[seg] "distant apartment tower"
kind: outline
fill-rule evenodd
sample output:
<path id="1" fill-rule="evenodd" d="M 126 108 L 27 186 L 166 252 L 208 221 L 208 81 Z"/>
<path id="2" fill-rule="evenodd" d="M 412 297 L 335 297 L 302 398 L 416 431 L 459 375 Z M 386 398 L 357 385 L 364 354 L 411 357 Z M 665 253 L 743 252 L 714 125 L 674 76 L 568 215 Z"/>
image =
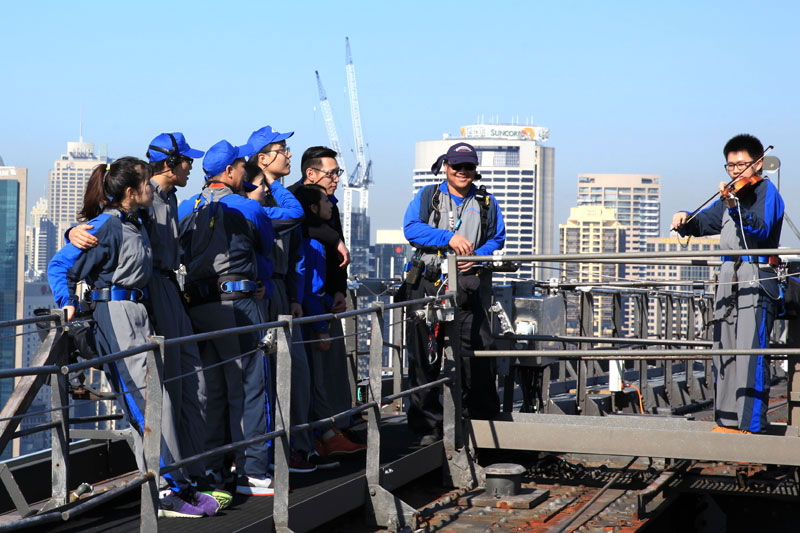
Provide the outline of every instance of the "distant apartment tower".
<path id="1" fill-rule="evenodd" d="M 40 198 L 31 210 L 26 231 L 26 265 L 25 276 L 27 281 L 39 280 L 46 272 L 48 263 L 56 251 L 57 242 L 56 229 L 48 217 L 47 202 L 45 198 Z"/>
<path id="2" fill-rule="evenodd" d="M 586 205 L 571 208 L 567 223 L 559 225 L 560 249 L 561 254 L 614 253 L 624 252 L 626 248 L 626 230 L 618 221 L 614 209 Z M 607 263 L 564 263 L 563 279 L 567 282 L 590 283 L 608 283 L 622 276 L 624 265 Z M 595 335 L 610 331 L 613 326 L 611 301 L 609 298 L 600 296 L 594 300 L 595 320 Z M 568 328 L 575 330 L 578 326 L 576 296 L 568 307 Z"/>
<path id="3" fill-rule="evenodd" d="M 25 233 L 27 178 L 27 169 L 2 166 L 0 171 L 0 238 L 5 251 L 0 258 L 0 322 L 23 318 Z M 22 340 L 22 327 L 0 329 L 0 368 L 7 369 L 21 367 Z M 0 383 L 0 406 L 5 406 L 14 388 L 15 380 L 3 379 Z M 2 456 L 3 459 L 11 457 L 12 448 L 8 446 Z M 13 448 L 18 451 L 18 442 L 15 442 Z"/>
<path id="4" fill-rule="evenodd" d="M 553 252 L 554 166 L 554 148 L 541 145 L 549 138 L 549 130 L 543 127 L 512 125 L 475 124 L 461 127 L 461 137 L 455 138 L 448 136 L 441 140 L 421 141 L 416 143 L 413 192 L 427 185 L 441 183 L 445 178 L 444 171 L 437 176 L 432 175 L 431 166 L 455 142 L 467 142 L 475 146 L 480 162 L 478 170 L 483 179 L 476 181 L 477 186 L 484 185 L 497 200 L 502 211 L 506 228 L 505 254 L 548 254 Z M 533 264 L 528 262 L 521 265 L 519 276 L 525 278 L 552 277 L 553 273 L 542 265 L 535 271 Z"/>
<path id="5" fill-rule="evenodd" d="M 644 270 L 644 277 L 649 280 L 701 281 L 708 282 L 714 280 L 716 267 L 696 265 L 645 265 Z M 679 238 L 674 237 L 656 237 L 646 238 L 646 252 L 704 251 L 719 250 L 719 236 L 701 237 L 693 237 L 687 242 L 687 238 Z M 680 308 L 672 311 L 677 315 L 674 319 L 675 325 L 674 334 L 678 337 L 682 336 L 687 330 L 688 306 L 681 304 Z M 657 336 L 661 333 L 656 330 L 656 304 L 652 297 L 649 303 L 648 315 L 649 334 Z M 692 291 L 692 287 L 684 285 L 676 285 L 663 288 L 686 293 Z M 701 322 L 696 315 L 695 319 L 696 333 L 698 339 L 703 333 L 700 328 Z M 663 310 L 668 303 L 662 299 L 662 329 L 666 314 Z"/>
<path id="6" fill-rule="evenodd" d="M 579 174 L 578 179 L 578 189 L 577 206 L 596 205 L 615 210 L 617 219 L 626 229 L 626 250 L 632 252 L 645 251 L 647 238 L 660 236 L 660 176 L 647 174 Z M 625 275 L 635 278 L 641 277 L 644 272 L 644 265 L 628 265 Z"/>
<path id="7" fill-rule="evenodd" d="M 86 184 L 95 166 L 111 162 L 107 157 L 96 154 L 94 143 L 84 142 L 82 136 L 78 142 L 68 142 L 67 152 L 54 162 L 54 166 L 49 174 L 47 194 L 48 218 L 54 226 L 57 235 L 61 236 L 76 221 L 78 211 L 81 210 Z M 56 241 L 56 246 L 59 250 L 64 245 L 64 239 L 59 237 Z"/>

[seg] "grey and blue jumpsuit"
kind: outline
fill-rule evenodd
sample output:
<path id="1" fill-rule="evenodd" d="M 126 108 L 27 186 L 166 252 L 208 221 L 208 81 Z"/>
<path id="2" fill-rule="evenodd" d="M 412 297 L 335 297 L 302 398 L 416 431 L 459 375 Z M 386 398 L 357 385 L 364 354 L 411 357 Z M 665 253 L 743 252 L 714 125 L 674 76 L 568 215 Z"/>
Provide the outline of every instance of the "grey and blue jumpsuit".
<path id="1" fill-rule="evenodd" d="M 730 348 L 751 349 L 768 347 L 779 296 L 778 281 L 767 256 L 744 256 L 740 262 L 735 257 L 723 256 L 718 278 L 715 300 L 713 339 L 715 348 Z M 677 231 L 682 235 L 704 236 L 720 234 L 720 249 L 730 250 L 778 248 L 784 212 L 784 203 L 775 186 L 765 178 L 740 199 L 736 207 L 728 208 L 722 200 L 718 200 Z M 715 418 L 718 425 L 758 433 L 766 428 L 770 385 L 769 359 L 764 355 L 713 356 L 713 366 L 715 381 Z"/>
<path id="2" fill-rule="evenodd" d="M 200 194 L 180 203 L 178 211 L 180 236 L 186 270 L 185 291 L 189 296 L 190 316 L 194 329 L 197 333 L 214 331 L 261 323 L 261 315 L 253 293 L 257 276 L 257 255 L 269 255 L 273 244 L 273 230 L 269 219 L 259 203 L 236 194 L 229 186 L 210 180 Z M 268 398 L 266 394 L 264 357 L 257 349 L 259 333 L 255 331 L 234 336 L 227 336 L 200 343 L 200 356 L 205 369 L 206 391 L 200 399 L 206 414 L 205 449 L 213 449 L 225 443 L 225 423 L 229 423 L 230 437 L 233 442 L 265 435 Z M 265 441 L 234 452 L 238 475 L 264 476 L 268 468 L 268 447 Z M 221 470 L 223 458 L 219 456 L 207 461 L 206 467 Z"/>
<path id="3" fill-rule="evenodd" d="M 85 280 L 95 290 L 109 289 L 112 297 L 107 301 L 95 301 L 93 315 L 95 323 L 94 332 L 98 352 L 104 356 L 148 343 L 154 333 L 144 302 L 145 289 L 152 275 L 152 249 L 147 233 L 137 214 L 126 214 L 115 208 L 106 208 L 100 215 L 88 222 L 94 227 L 90 231 L 99 241 L 95 247 L 83 251 L 71 244 L 65 245 L 53 258 L 48 267 L 48 276 L 56 304 L 60 307 L 76 304 L 75 289 L 78 281 Z M 140 468 L 144 468 L 142 452 L 142 437 L 144 429 L 146 363 L 147 353 L 140 353 L 106 365 L 105 370 L 116 393 L 125 393 L 121 402 L 126 419 L 134 429 L 135 455 Z M 168 409 L 164 408 L 162 424 L 161 464 L 170 464 L 180 457 L 176 433 Z M 163 476 L 172 489 L 179 491 L 188 486 L 188 480 L 180 469 Z"/>

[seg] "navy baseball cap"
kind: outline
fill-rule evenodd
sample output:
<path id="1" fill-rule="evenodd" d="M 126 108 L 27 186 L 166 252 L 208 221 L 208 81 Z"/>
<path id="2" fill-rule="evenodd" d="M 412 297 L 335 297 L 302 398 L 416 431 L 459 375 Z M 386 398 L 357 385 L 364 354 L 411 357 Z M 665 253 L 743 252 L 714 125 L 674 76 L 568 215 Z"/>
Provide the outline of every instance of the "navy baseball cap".
<path id="1" fill-rule="evenodd" d="M 281 142 L 291 137 L 295 132 L 281 133 L 273 130 L 271 126 L 267 125 L 253 132 L 249 137 L 248 142 L 254 149 L 254 153 L 258 152 L 266 146 L 273 143 Z"/>
<path id="2" fill-rule="evenodd" d="M 477 167 L 479 164 L 479 158 L 473 146 L 465 142 L 461 142 L 453 145 L 448 149 L 447 153 L 440 156 L 430 169 L 436 176 L 441 169 L 442 164 L 447 161 L 449 165 L 455 165 L 465 163 L 472 163 Z M 476 179 L 480 178 L 480 174 L 476 174 Z"/>
<path id="3" fill-rule="evenodd" d="M 177 148 L 177 153 L 182 156 L 194 159 L 202 157 L 204 152 L 190 147 L 182 133 L 177 132 L 170 133 L 162 133 L 153 139 L 148 147 L 147 156 L 150 162 L 156 162 L 165 160 L 170 152 Z M 175 143 L 173 144 L 172 138 L 174 137 Z M 160 151 L 165 149 L 165 152 Z"/>
<path id="4" fill-rule="evenodd" d="M 253 146 L 247 144 L 236 147 L 232 145 L 226 140 L 222 140 L 215 144 L 207 151 L 203 160 L 203 168 L 207 180 L 220 174 L 225 170 L 227 166 L 232 164 L 236 159 L 250 157 L 254 152 Z"/>

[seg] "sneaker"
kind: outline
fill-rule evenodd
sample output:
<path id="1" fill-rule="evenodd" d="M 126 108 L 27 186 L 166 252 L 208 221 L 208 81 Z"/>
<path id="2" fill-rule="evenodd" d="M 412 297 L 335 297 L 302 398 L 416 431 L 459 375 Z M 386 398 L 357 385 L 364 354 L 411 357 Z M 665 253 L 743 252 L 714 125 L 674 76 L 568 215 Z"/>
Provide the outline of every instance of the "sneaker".
<path id="1" fill-rule="evenodd" d="M 206 516 L 204 510 L 198 508 L 181 498 L 178 494 L 171 490 L 160 492 L 159 499 L 158 518 L 201 518 Z"/>
<path id="2" fill-rule="evenodd" d="M 219 503 L 219 511 L 229 507 L 232 500 L 232 495 L 227 491 L 216 488 L 210 484 L 207 477 L 193 477 L 191 479 L 191 483 L 194 488 L 201 493 L 206 494 L 214 498 Z"/>
<path id="3" fill-rule="evenodd" d="M 236 493 L 240 494 L 258 496 L 270 496 L 274 495 L 274 486 L 272 478 L 268 476 L 259 477 L 247 476 L 242 476 L 237 480 L 236 487 Z"/>
<path id="4" fill-rule="evenodd" d="M 436 428 L 429 433 L 419 436 L 418 445 L 422 447 L 429 446 L 443 439 L 442 429 Z"/>
<path id="5" fill-rule="evenodd" d="M 223 469 L 222 471 L 214 470 L 206 470 L 206 479 L 208 484 L 213 488 L 220 489 L 233 482 L 235 478 L 232 472 Z"/>
<path id="6" fill-rule="evenodd" d="M 212 496 L 199 491 L 191 486 L 179 493 L 180 497 L 191 505 L 201 510 L 205 516 L 212 516 L 216 514 L 220 508 L 220 503 Z"/>
<path id="7" fill-rule="evenodd" d="M 745 430 L 741 430 L 741 429 L 717 425 L 713 428 L 712 428 L 711 432 L 720 433 L 746 434 L 752 434 L 752 432 Z"/>
<path id="8" fill-rule="evenodd" d="M 334 469 L 340 467 L 339 461 L 321 455 L 315 450 L 307 453 L 307 463 L 314 465 L 317 469 L 324 470 Z"/>
<path id="9" fill-rule="evenodd" d="M 324 453 L 319 454 L 322 455 L 332 457 L 357 453 L 367 449 L 367 445 L 359 444 L 354 443 L 348 439 L 336 428 L 332 428 L 333 436 L 322 442 L 322 445 Z"/>
<path id="10" fill-rule="evenodd" d="M 289 459 L 289 473 L 309 473 L 315 471 L 317 467 L 306 460 L 302 454 L 291 448 Z M 269 466 L 269 470 L 274 473 L 275 466 L 273 462 Z"/>

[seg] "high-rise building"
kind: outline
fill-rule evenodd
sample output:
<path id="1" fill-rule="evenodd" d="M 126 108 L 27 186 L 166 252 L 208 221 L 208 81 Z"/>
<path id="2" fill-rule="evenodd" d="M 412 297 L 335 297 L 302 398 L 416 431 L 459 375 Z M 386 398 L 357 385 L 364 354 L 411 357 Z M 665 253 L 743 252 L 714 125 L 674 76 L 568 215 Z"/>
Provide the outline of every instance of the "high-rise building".
<path id="1" fill-rule="evenodd" d="M 585 205 L 571 208 L 569 218 L 565 224 L 559 224 L 560 246 L 560 254 L 615 253 L 624 252 L 626 247 L 625 228 L 618 220 L 614 210 L 598 206 Z M 566 282 L 591 283 L 610 283 L 619 279 L 623 272 L 623 265 L 608 263 L 564 263 L 564 278 Z M 601 335 L 611 330 L 613 326 L 611 301 L 606 297 L 600 296 L 595 299 L 595 333 Z M 574 330 L 577 326 L 577 315 L 576 298 L 573 298 L 567 314 L 568 327 Z"/>
<path id="2" fill-rule="evenodd" d="M 93 170 L 97 165 L 109 163 L 109 159 L 103 155 L 96 154 L 94 143 L 84 142 L 82 136 L 78 142 L 68 142 L 67 152 L 54 162 L 54 166 L 49 175 L 47 194 L 48 218 L 55 228 L 56 235 L 62 235 L 76 221 L 78 212 L 81 208 L 86 185 Z M 56 241 L 56 247 L 60 249 L 65 240 L 59 237 Z"/>
<path id="3" fill-rule="evenodd" d="M 434 176 L 429 167 L 454 143 L 462 141 L 472 144 L 478 153 L 480 162 L 478 170 L 482 177 L 475 185 L 485 185 L 488 191 L 497 199 L 502 211 L 506 228 L 505 254 L 553 253 L 554 167 L 554 148 L 541 145 L 550 137 L 548 128 L 530 126 L 477 124 L 462 127 L 459 139 L 446 136 L 442 140 L 422 141 L 416 143 L 413 192 L 427 185 L 439 183 L 446 178 L 442 174 Z M 553 273 L 544 265 L 535 269 L 532 263 L 522 263 L 518 276 L 525 278 L 552 277 Z"/>
<path id="4" fill-rule="evenodd" d="M 27 184 L 27 169 L 12 167 L 0 167 L 0 239 L 4 252 L 0 258 L 0 322 L 21 319 L 23 315 L 24 266 L 25 240 L 25 220 Z M 21 366 L 22 340 L 22 327 L 12 329 L 4 328 L 0 335 L 0 368 L 10 369 Z M 12 393 L 15 380 L 3 379 L 0 383 L 0 405 L 4 406 Z M 11 457 L 11 448 L 6 448 L 2 458 Z"/>
<path id="5" fill-rule="evenodd" d="M 644 277 L 649 280 L 704 281 L 709 281 L 714 279 L 716 267 L 696 265 L 644 265 Z M 648 237 L 645 242 L 647 252 L 705 251 L 719 250 L 719 236 L 695 237 L 689 239 L 672 236 L 670 237 Z M 679 311 L 679 320 L 676 320 L 676 327 L 675 334 L 679 335 L 687 330 L 688 308 L 683 304 Z M 651 297 L 648 312 L 649 317 L 648 324 L 650 335 L 658 335 L 656 328 L 655 302 Z M 669 289 L 684 292 L 688 292 L 693 289 L 684 285 L 668 286 Z M 699 337 L 701 332 L 700 328 L 701 322 L 696 316 L 696 331 Z"/>
<path id="6" fill-rule="evenodd" d="M 26 231 L 26 267 L 25 274 L 27 282 L 39 279 L 46 273 L 48 261 L 55 255 L 57 243 L 56 230 L 48 216 L 47 202 L 45 198 L 40 198 L 31 210 Z"/>
<path id="7" fill-rule="evenodd" d="M 596 205 L 615 210 L 617 219 L 626 229 L 626 250 L 634 252 L 645 251 L 645 239 L 660 236 L 660 176 L 647 174 L 579 174 L 578 179 L 578 187 L 577 206 Z M 625 275 L 634 278 L 640 278 L 644 272 L 644 265 L 629 265 L 626 269 Z"/>

